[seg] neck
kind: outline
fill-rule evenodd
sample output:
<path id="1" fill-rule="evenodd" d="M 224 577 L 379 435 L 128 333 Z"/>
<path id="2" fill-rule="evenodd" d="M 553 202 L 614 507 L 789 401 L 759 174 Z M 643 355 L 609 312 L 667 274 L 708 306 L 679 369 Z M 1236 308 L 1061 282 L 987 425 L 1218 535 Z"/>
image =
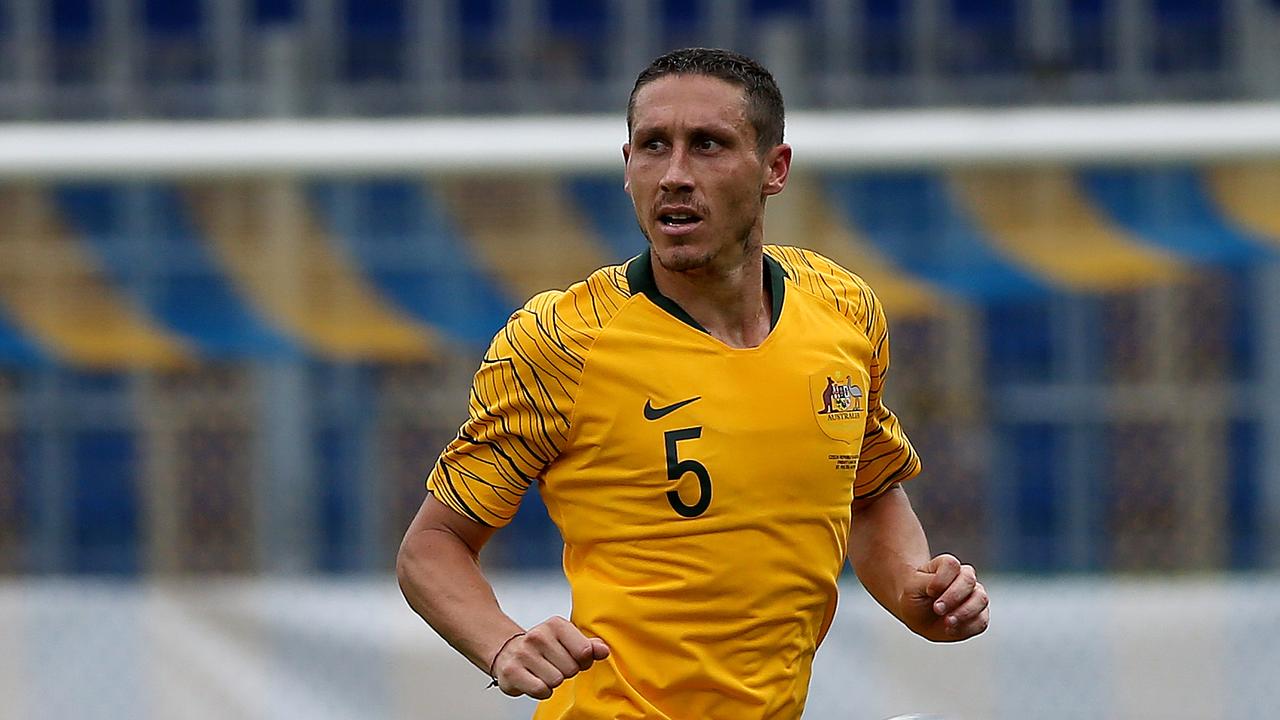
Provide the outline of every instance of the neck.
<path id="1" fill-rule="evenodd" d="M 659 291 L 681 307 L 713 336 L 731 347 L 740 348 L 756 347 L 766 339 L 771 327 L 771 299 L 765 288 L 763 254 L 760 243 L 751 243 L 741 257 L 730 264 L 720 265 L 714 262 L 705 267 L 681 272 L 666 270 L 651 252 L 654 281 Z"/>

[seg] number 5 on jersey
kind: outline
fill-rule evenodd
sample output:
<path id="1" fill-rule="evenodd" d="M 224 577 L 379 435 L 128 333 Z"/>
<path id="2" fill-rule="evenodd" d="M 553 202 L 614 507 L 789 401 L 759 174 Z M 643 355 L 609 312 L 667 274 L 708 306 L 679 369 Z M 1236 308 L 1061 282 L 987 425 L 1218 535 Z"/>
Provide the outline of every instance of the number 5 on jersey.
<path id="1" fill-rule="evenodd" d="M 680 441 L 700 438 L 702 426 L 671 430 L 664 433 L 667 473 L 669 480 L 678 481 L 687 473 L 692 473 L 697 477 L 699 485 L 699 497 L 693 505 L 685 504 L 677 490 L 671 490 L 666 493 L 667 499 L 676 513 L 686 518 L 693 518 L 702 515 L 709 507 L 712 495 L 711 479 L 707 468 L 699 461 L 692 459 L 680 459 L 678 445 Z"/>

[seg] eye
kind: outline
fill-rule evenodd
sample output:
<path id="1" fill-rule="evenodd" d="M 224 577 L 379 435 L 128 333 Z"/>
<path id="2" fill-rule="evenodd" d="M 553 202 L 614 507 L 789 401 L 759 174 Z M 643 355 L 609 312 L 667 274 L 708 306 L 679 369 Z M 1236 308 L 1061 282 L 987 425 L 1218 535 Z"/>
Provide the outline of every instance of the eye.
<path id="1" fill-rule="evenodd" d="M 700 151 L 707 152 L 714 150 L 720 146 L 720 143 L 713 139 L 709 138 L 702 138 L 697 140 L 694 144 L 695 149 Z"/>
<path id="2" fill-rule="evenodd" d="M 655 138 L 645 140 L 642 144 L 643 148 L 648 151 L 658 151 L 664 148 L 665 144 L 661 139 Z"/>

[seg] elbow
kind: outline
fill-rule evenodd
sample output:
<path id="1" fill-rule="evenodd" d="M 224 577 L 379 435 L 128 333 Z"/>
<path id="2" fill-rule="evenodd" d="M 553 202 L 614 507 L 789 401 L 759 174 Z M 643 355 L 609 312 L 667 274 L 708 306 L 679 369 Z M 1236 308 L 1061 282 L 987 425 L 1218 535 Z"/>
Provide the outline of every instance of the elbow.
<path id="1" fill-rule="evenodd" d="M 408 585 L 410 576 L 410 560 L 409 553 L 404 543 L 402 543 L 397 553 L 395 565 L 397 581 L 403 595 L 407 598 L 409 597 Z"/>
<path id="2" fill-rule="evenodd" d="M 397 552 L 395 565 L 397 581 L 403 595 L 411 602 L 420 593 L 415 589 L 421 585 L 423 572 L 423 563 L 426 557 L 415 541 L 414 533 L 409 533 L 403 540 Z"/>
<path id="3" fill-rule="evenodd" d="M 442 574 L 447 573 L 454 550 L 452 543 L 453 534 L 435 528 L 420 527 L 410 529 L 402 541 L 397 553 L 395 566 L 398 584 L 405 598 L 416 607 L 420 600 L 425 599 Z"/>
<path id="4" fill-rule="evenodd" d="M 395 563 L 395 567 L 397 579 L 402 589 L 404 587 L 408 573 L 408 569 L 410 561 L 408 551 L 403 541 L 397 552 Z"/>

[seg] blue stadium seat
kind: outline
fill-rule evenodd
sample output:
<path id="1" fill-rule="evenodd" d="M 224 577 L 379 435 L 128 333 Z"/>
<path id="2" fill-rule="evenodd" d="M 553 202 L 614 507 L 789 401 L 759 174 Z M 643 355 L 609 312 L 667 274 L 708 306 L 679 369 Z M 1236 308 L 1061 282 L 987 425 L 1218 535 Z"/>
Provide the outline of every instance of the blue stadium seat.
<path id="1" fill-rule="evenodd" d="M 1155 0 L 1155 26 L 1153 30 L 1152 69 L 1157 73 L 1171 75 L 1222 70 L 1226 59 L 1223 38 L 1223 26 L 1226 10 L 1222 0 Z"/>
<path id="2" fill-rule="evenodd" d="M 1012 572 L 1048 572 L 1064 570 L 1063 544 L 1060 539 L 1066 502 L 1058 494 L 1065 432 L 1061 425 L 1045 423 L 1029 423 L 995 428 L 1005 446 L 1012 449 L 1010 474 L 1020 479 L 1013 489 L 1012 532 L 1006 546 L 1011 557 L 1005 557 L 1005 566 Z"/>
<path id="3" fill-rule="evenodd" d="M 484 347 L 519 303 L 477 269 L 469 247 L 452 227 L 424 184 L 414 181 L 391 179 L 374 181 L 317 183 L 310 188 L 315 208 L 361 270 L 395 304 L 424 323 L 440 329 L 454 339 L 475 346 Z"/>
<path id="4" fill-rule="evenodd" d="M 101 15 L 92 0 L 52 0 L 48 8 L 52 33 L 50 38 L 52 46 L 50 55 L 53 69 L 53 78 L 56 83 L 74 85 L 87 84 L 99 77 L 101 66 L 97 45 L 101 31 Z"/>
<path id="5" fill-rule="evenodd" d="M 49 7 L 54 34 L 56 38 L 84 38 L 94 33 L 96 28 L 96 20 L 95 4 L 90 0 L 51 0 Z"/>
<path id="6" fill-rule="evenodd" d="M 1225 474 L 1228 484 L 1227 490 L 1229 541 L 1229 567 L 1234 570 L 1251 570 L 1260 567 L 1264 561 L 1265 549 L 1262 545 L 1264 519 L 1261 510 L 1265 505 L 1259 474 L 1261 449 L 1263 445 L 1259 438 L 1259 423 L 1252 420 L 1241 420 L 1231 423 L 1224 437 L 1228 446 L 1229 469 Z"/>
<path id="7" fill-rule="evenodd" d="M 23 336 L 5 316 L 0 310 L 0 365 L 7 366 L 28 366 L 47 361 L 46 357 L 35 344 Z"/>
<path id="8" fill-rule="evenodd" d="M 1264 240 L 1254 237 L 1225 220 L 1220 211 L 1208 197 L 1196 168 L 1183 166 L 1166 168 L 1097 168 L 1080 173 L 1082 185 L 1096 204 L 1105 209 L 1112 218 L 1137 236 L 1197 261 L 1233 265 L 1239 265 L 1273 255 Z"/>
<path id="9" fill-rule="evenodd" d="M 252 3 L 251 16 L 253 21 L 256 25 L 261 26 L 288 24 L 297 20 L 299 13 L 299 0 L 256 0 Z"/>
<path id="10" fill-rule="evenodd" d="M 343 10 L 345 26 L 345 50 L 342 77 L 355 82 L 400 80 L 404 78 L 406 66 L 404 55 L 407 26 L 406 10 L 403 0 L 347 0 Z"/>
<path id="11" fill-rule="evenodd" d="M 707 0 L 662 0 L 661 7 L 662 22 L 660 26 L 663 31 L 659 39 L 659 51 L 666 51 L 680 48 L 707 44 L 706 38 L 709 30 L 709 12 Z"/>
<path id="12" fill-rule="evenodd" d="M 132 429 L 82 428 L 72 434 L 72 465 L 71 474 L 73 571 L 94 574 L 131 575 L 139 572 L 142 529 L 139 490 L 141 471 L 136 431 Z M 68 373 L 67 380 L 81 392 L 102 392 L 119 391 L 124 382 L 123 375 Z"/>
<path id="13" fill-rule="evenodd" d="M 146 30 L 152 35 L 176 35 L 191 36 L 201 32 L 203 20 L 203 4 L 197 0 L 146 0 L 143 4 L 143 19 Z"/>
<path id="14" fill-rule="evenodd" d="M 315 461 L 316 494 L 311 499 L 318 526 L 315 560 L 320 570 L 333 573 L 352 572 L 363 569 L 368 558 L 359 557 L 361 526 L 368 494 L 360 491 L 361 485 L 370 479 L 360 471 L 369 464 L 369 441 L 377 415 L 375 407 L 377 396 L 374 380 L 377 371 L 372 368 L 346 368 L 324 363 L 311 363 L 309 376 L 315 396 L 339 405 L 340 411 L 327 414 L 330 420 L 316 428 L 311 437 L 310 455 Z M 336 387 L 345 388 L 341 398 L 326 398 L 326 391 Z"/>
<path id="15" fill-rule="evenodd" d="M 1113 32 L 1109 23 L 1109 8 L 1107 0 L 1069 0 L 1070 42 L 1068 52 L 1068 64 L 1071 70 L 1095 73 L 1110 70 L 1115 67 L 1115 56 L 1112 38 Z"/>
<path id="16" fill-rule="evenodd" d="M 579 78 L 602 80 L 606 78 L 609 67 L 609 55 L 612 48 L 612 39 L 616 38 L 609 13 L 609 5 L 604 2 L 583 2 L 576 0 L 549 0 L 546 4 L 550 47 L 543 48 L 548 60 L 555 63 L 555 71 L 575 72 Z M 547 78 L 550 82 L 560 79 L 553 74 Z"/>
<path id="17" fill-rule="evenodd" d="M 994 253 L 980 231 L 956 203 L 943 179 L 934 173 L 905 171 L 864 174 L 829 175 L 825 181 L 834 203 L 845 215 L 848 222 L 874 242 L 902 268 L 960 295 L 973 298 L 990 299 L 1039 296 L 1045 289 L 1044 284 L 1018 269 Z"/>
<path id="18" fill-rule="evenodd" d="M 909 0 L 868 0 L 865 5 L 862 36 L 855 40 L 862 54 L 862 69 L 871 77 L 897 76 L 905 73 L 912 67 L 910 35 L 911 12 Z"/>
<path id="19" fill-rule="evenodd" d="M 1050 297 L 1032 299 L 1026 298 L 1015 301 L 991 301 L 983 307 L 985 326 L 991 329 L 986 338 L 986 376 L 1001 382 L 1048 382 L 1053 379 L 1055 350 L 1053 327 L 1050 312 Z"/>
<path id="20" fill-rule="evenodd" d="M 150 185 L 142 190 L 145 235 L 137 236 L 137 229 L 124 217 L 130 188 L 117 184 L 83 184 L 60 187 L 55 194 L 63 216 L 82 236 L 110 274 L 112 282 L 143 304 L 150 314 L 197 345 L 201 355 L 213 359 L 286 356 L 298 351 L 293 344 L 270 329 L 233 289 L 188 218 L 176 191 L 170 186 Z"/>
<path id="21" fill-rule="evenodd" d="M 947 41 L 942 70 L 947 74 L 964 77 L 1004 75 L 1021 70 L 1024 64 L 1018 36 L 1017 6 L 1013 0 L 951 0 L 951 12 L 944 20 L 942 35 Z"/>

